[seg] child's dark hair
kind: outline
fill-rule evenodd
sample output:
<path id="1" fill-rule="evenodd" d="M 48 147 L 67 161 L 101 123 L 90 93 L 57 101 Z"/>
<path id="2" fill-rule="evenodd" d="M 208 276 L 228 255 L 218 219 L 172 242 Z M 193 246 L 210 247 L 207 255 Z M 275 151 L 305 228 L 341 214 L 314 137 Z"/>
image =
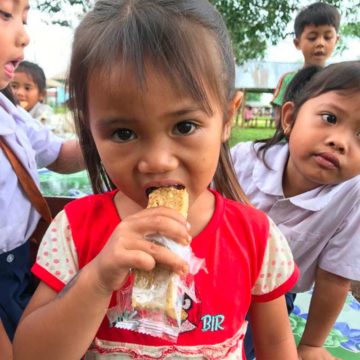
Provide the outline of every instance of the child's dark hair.
<path id="1" fill-rule="evenodd" d="M 333 6 L 323 2 L 317 2 L 303 8 L 298 14 L 295 19 L 294 26 L 295 38 L 299 39 L 304 30 L 305 26 L 312 25 L 318 26 L 325 25 L 333 26 L 338 33 L 340 22 L 340 14 L 337 8 Z"/>
<path id="2" fill-rule="evenodd" d="M 302 69 L 294 76 L 287 89 L 284 96 L 284 103 L 290 101 L 294 103 L 292 118 L 292 128 L 296 120 L 297 115 L 302 105 L 309 100 L 331 91 L 334 91 L 341 94 L 348 94 L 354 92 L 360 91 L 360 61 L 348 61 L 330 65 L 324 68 L 317 66 L 309 66 Z M 257 155 L 266 163 L 265 154 L 270 147 L 287 139 L 280 122 L 277 126 L 275 133 L 272 138 L 257 141 L 254 143 L 262 143 L 257 150 Z"/>
<path id="3" fill-rule="evenodd" d="M 18 105 L 18 101 L 14 95 L 13 93 L 10 85 L 9 84 L 6 88 L 0 89 L 0 92 L 9 100 L 15 105 Z"/>
<path id="4" fill-rule="evenodd" d="M 114 83 L 114 78 L 130 67 L 133 71 L 140 86 L 146 88 L 146 64 L 151 64 L 165 75 L 183 94 L 188 94 L 202 105 L 204 111 L 210 114 L 213 112 L 206 89 L 210 89 L 210 94 L 218 100 L 222 107 L 225 119 L 229 102 L 235 94 L 235 65 L 230 39 L 223 20 L 215 8 L 206 0 L 98 0 L 93 10 L 86 15 L 75 32 L 69 78 L 70 107 L 73 111 L 76 126 L 94 192 L 96 193 L 115 188 L 103 167 L 89 128 L 88 95 L 89 79 L 97 73 L 96 80 Z M 227 143 L 222 145 L 219 163 L 214 180 L 216 189 L 226 196 L 238 200 L 245 199 L 234 173 Z"/>
<path id="5" fill-rule="evenodd" d="M 19 64 L 19 65 L 16 70 L 16 72 L 20 72 L 28 74 L 32 79 L 37 86 L 39 90 L 40 93 L 44 93 L 46 89 L 46 77 L 44 72 L 42 68 L 38 65 L 34 63 L 28 61 L 24 61 Z"/>

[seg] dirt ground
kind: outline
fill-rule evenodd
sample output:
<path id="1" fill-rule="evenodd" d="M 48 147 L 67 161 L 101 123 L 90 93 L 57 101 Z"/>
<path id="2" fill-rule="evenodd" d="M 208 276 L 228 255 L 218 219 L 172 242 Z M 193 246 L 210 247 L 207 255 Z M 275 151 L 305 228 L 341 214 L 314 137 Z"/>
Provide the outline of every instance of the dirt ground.
<path id="1" fill-rule="evenodd" d="M 352 293 L 355 298 L 360 302 L 360 281 L 356 281 L 352 282 Z"/>

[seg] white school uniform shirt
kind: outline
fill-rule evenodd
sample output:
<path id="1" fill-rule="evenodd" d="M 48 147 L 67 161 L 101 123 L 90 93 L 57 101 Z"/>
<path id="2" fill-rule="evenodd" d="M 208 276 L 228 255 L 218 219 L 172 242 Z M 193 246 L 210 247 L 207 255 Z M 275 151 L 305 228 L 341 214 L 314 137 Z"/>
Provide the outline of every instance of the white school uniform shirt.
<path id="1" fill-rule="evenodd" d="M 288 198 L 283 196 L 282 178 L 288 155 L 288 144 L 279 144 L 271 147 L 266 154 L 266 160 L 271 169 L 267 168 L 261 158 L 257 157 L 252 142 L 240 143 L 231 149 L 235 170 L 240 183 L 244 191 L 253 205 L 267 213 L 274 221 L 288 240 L 291 249 L 295 260 L 300 270 L 300 277 L 292 292 L 303 292 L 312 287 L 317 266 L 326 271 L 353 280 L 360 280 L 360 175 L 338 185 L 324 185 L 299 195 Z"/>
<path id="2" fill-rule="evenodd" d="M 0 134 L 11 148 L 37 184 L 39 185 L 37 168 L 45 167 L 55 161 L 58 156 L 63 140 L 54 135 L 37 121 L 31 118 L 27 112 L 11 103 L 4 95 L 0 93 Z M 22 189 L 17 177 L 10 164 L 5 154 L 0 149 L 0 254 L 11 250 L 23 244 L 28 239 L 35 229 L 40 216 L 32 206 Z"/>

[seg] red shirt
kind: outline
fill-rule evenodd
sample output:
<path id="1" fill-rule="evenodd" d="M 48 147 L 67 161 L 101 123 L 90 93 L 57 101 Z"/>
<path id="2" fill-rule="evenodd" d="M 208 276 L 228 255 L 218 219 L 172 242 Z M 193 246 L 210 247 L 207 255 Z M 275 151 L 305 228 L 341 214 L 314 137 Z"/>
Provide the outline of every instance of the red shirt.
<path id="1" fill-rule="evenodd" d="M 268 293 L 256 296 L 252 295 L 252 290 L 261 270 L 269 236 L 269 221 L 266 215 L 257 209 L 223 198 L 220 194 L 214 191 L 216 198 L 216 206 L 213 216 L 204 230 L 192 240 L 191 246 L 195 256 L 205 259 L 208 274 L 201 270 L 195 277 L 196 294 L 200 302 L 196 303 L 186 298 L 183 309 L 186 313 L 186 318 L 183 322 L 182 330 L 175 345 L 162 339 L 127 330 L 110 327 L 106 316 L 103 321 L 96 336 L 95 346 L 101 352 L 107 352 L 101 341 L 123 344 L 129 343 L 156 346 L 180 347 L 197 346 L 206 346 L 226 344 L 227 352 L 241 344 L 244 331 L 243 326 L 251 301 L 269 301 L 283 294 L 295 284 L 298 274 L 296 265 L 288 278 Z M 114 192 L 97 195 L 92 195 L 69 203 L 65 208 L 77 254 L 80 269 L 93 259 L 101 250 L 114 230 L 121 220 L 113 203 Z M 38 262 L 33 266 L 33 272 L 43 281 L 59 292 L 64 284 Z M 115 304 L 114 294 L 110 306 Z M 143 354 L 140 358 L 146 358 Z"/>

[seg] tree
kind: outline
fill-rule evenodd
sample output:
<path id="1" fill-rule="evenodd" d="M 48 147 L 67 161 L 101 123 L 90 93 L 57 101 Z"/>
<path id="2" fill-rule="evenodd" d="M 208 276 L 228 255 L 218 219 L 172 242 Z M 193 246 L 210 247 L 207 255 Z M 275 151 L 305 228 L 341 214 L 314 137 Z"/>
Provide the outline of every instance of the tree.
<path id="1" fill-rule="evenodd" d="M 235 55 L 238 63 L 242 63 L 249 59 L 261 58 L 264 54 L 269 43 L 274 44 L 287 35 L 286 30 L 287 25 L 291 19 L 292 13 L 296 9 L 293 2 L 286 0 L 254 0 L 250 1 L 244 0 L 235 1 L 219 0 L 213 0 L 212 2 L 218 9 L 224 18 L 232 38 Z"/>
<path id="2" fill-rule="evenodd" d="M 234 50 L 237 62 L 240 64 L 250 59 L 259 59 L 263 57 L 269 44 L 275 45 L 282 39 L 288 35 L 287 29 L 288 25 L 293 19 L 296 12 L 303 6 L 311 3 L 315 1 L 283 0 L 210 0 L 218 9 L 223 16 L 232 38 Z M 37 8 L 49 15 L 50 21 L 61 25 L 75 27 L 81 16 L 93 6 L 95 0 L 37 0 Z M 360 30 L 359 16 L 360 10 L 360 4 L 359 0 L 348 1 L 346 2 L 339 0 L 327 0 L 327 2 L 339 8 L 342 14 L 342 21 L 344 25 L 345 35 L 359 36 Z"/>
<path id="3" fill-rule="evenodd" d="M 82 16 L 92 8 L 96 0 L 36 0 L 36 7 L 42 12 L 48 15 L 47 23 L 48 22 L 74 28 L 78 23 Z"/>

